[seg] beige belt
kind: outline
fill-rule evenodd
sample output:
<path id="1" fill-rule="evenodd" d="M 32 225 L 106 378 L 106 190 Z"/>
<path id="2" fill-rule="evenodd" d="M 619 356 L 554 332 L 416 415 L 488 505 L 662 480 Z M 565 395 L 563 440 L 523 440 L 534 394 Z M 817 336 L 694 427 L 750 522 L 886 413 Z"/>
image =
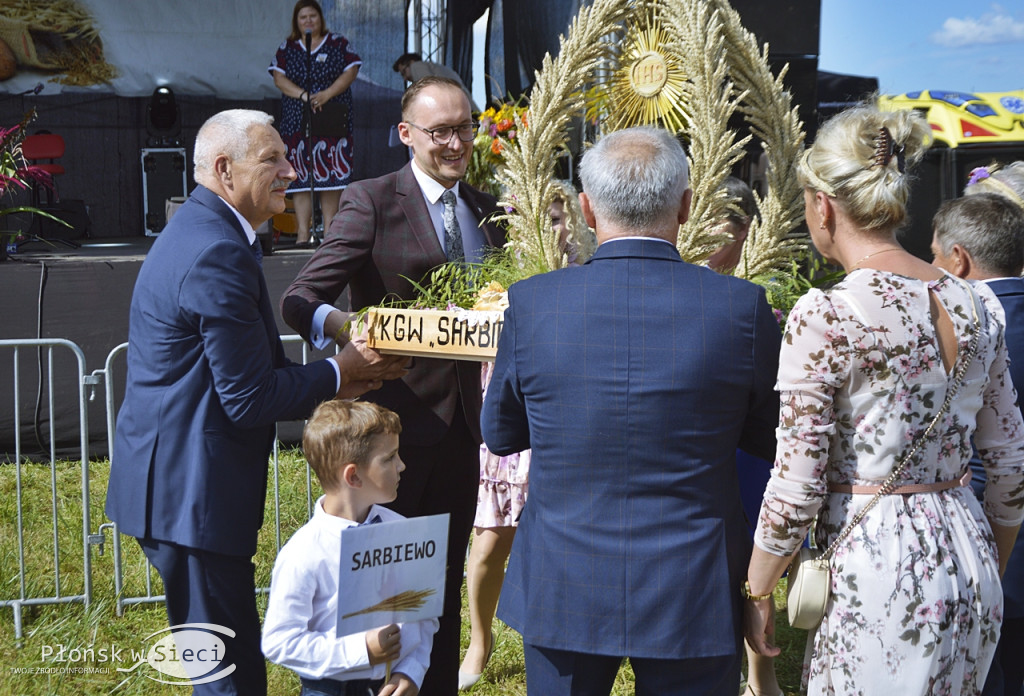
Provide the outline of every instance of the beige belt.
<path id="1" fill-rule="evenodd" d="M 900 486 L 889 492 L 893 495 L 906 494 L 931 493 L 968 485 L 972 476 L 972 472 L 969 468 L 959 479 L 922 484 L 911 484 Z M 843 493 L 859 495 L 869 494 L 873 495 L 881 489 L 882 485 L 857 485 L 829 483 L 828 488 L 829 492 Z"/>

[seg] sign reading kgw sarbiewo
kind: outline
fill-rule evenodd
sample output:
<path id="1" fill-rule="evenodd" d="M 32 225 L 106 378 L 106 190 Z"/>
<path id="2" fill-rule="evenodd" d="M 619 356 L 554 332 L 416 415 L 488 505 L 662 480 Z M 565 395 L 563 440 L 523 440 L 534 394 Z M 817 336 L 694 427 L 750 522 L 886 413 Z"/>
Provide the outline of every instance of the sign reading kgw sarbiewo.
<path id="1" fill-rule="evenodd" d="M 441 616 L 443 610 L 449 515 L 443 514 L 351 527 L 342 531 L 337 635 L 348 635 L 393 623 L 417 621 Z"/>
<path id="2" fill-rule="evenodd" d="M 502 311 L 454 310 L 450 311 L 389 308 L 373 308 L 368 311 L 366 320 L 369 327 L 368 345 L 381 352 L 405 355 L 478 361 L 494 361 L 504 316 Z"/>

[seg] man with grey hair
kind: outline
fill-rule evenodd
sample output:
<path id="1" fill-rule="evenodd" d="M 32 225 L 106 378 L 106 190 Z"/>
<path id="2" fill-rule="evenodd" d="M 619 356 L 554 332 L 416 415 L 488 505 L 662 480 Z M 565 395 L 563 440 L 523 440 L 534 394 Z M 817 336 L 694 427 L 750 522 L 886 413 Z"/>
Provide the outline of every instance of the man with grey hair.
<path id="1" fill-rule="evenodd" d="M 970 185 L 962 198 L 946 201 L 933 218 L 933 264 L 959 277 L 985 285 L 998 298 L 1000 307 L 990 307 L 1004 324 L 1006 345 L 1011 359 L 1010 372 L 1018 393 L 1024 388 L 1024 279 L 1020 278 L 1024 265 L 1024 209 L 1010 196 L 996 192 L 1001 190 L 993 185 L 988 192 L 979 192 Z M 985 683 L 983 696 L 1018 696 L 1024 684 L 1024 665 L 1020 658 L 1024 651 L 1024 534 L 1019 532 L 1002 581 L 1004 593 L 1004 619 L 996 654 Z M 974 493 L 982 499 L 985 483 L 985 472 L 976 450 L 971 461 Z"/>
<path id="2" fill-rule="evenodd" d="M 606 135 L 582 157 L 580 202 L 586 222 L 596 230 L 599 247 L 588 263 L 533 277 L 513 285 L 481 424 L 490 451 L 503 455 L 531 448 L 530 495 L 517 531 L 499 605 L 498 617 L 523 634 L 529 694 L 609 694 L 622 658 L 630 657 L 639 693 L 736 695 L 739 686 L 742 606 L 740 590 L 751 548 L 741 508 L 735 461 L 736 447 L 765 458 L 773 458 L 779 403 L 774 388 L 781 335 L 762 288 L 682 261 L 675 246 L 680 225 L 687 220 L 691 198 L 685 153 L 675 137 L 660 129 L 640 126 Z"/>
<path id="3" fill-rule="evenodd" d="M 214 627 L 204 650 L 181 651 L 181 660 L 197 694 L 266 694 L 266 676 L 255 595 L 253 557 L 263 516 L 268 462 L 278 420 L 305 419 L 319 402 L 336 397 L 350 399 L 405 373 L 398 358 L 384 358 L 356 340 L 336 356 L 307 365 L 293 364 L 283 352 L 253 230 L 285 207 L 285 191 L 295 176 L 271 117 L 259 111 L 231 110 L 216 114 L 199 129 L 195 149 L 195 179 L 199 184 L 153 245 L 140 270 L 131 303 L 126 387 L 114 441 L 105 513 L 125 533 L 135 537 L 163 580 L 169 624 Z M 223 651 L 214 648 L 213 640 L 224 642 Z"/>

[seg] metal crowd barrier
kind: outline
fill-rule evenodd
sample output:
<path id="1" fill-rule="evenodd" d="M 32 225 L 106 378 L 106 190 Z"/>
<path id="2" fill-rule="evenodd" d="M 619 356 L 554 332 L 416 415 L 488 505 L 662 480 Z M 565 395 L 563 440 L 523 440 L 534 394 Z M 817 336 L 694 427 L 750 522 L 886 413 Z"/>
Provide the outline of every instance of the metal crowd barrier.
<path id="1" fill-rule="evenodd" d="M 0 357 L 10 350 L 12 358 L 15 441 L 14 461 L 17 558 L 17 597 L 0 599 L 0 607 L 9 607 L 13 609 L 16 638 L 22 638 L 22 611 L 27 606 L 56 604 L 81 603 L 88 607 L 92 599 L 92 574 L 90 545 L 102 543 L 102 534 L 90 534 L 88 430 L 87 411 L 89 390 L 94 384 L 94 378 L 86 373 L 84 352 L 75 344 L 63 339 L 1 339 L 0 344 Z M 81 463 L 81 558 L 75 558 L 74 565 L 81 563 L 82 577 L 80 591 L 70 591 L 65 580 L 68 565 L 63 563 L 58 534 L 60 519 L 57 480 L 56 430 L 52 416 L 55 403 L 54 380 L 56 362 L 55 355 L 58 351 L 70 351 L 76 363 L 78 380 L 79 444 L 78 458 Z M 49 530 L 52 546 L 52 558 L 43 563 L 38 552 L 30 557 L 47 571 L 30 577 L 28 568 L 29 554 L 26 550 L 26 524 L 25 517 L 26 493 L 23 475 L 26 466 L 44 466 L 48 463 L 50 469 L 49 496 Z M 39 381 L 38 396 L 48 415 L 49 459 L 45 462 L 33 464 L 24 456 L 21 435 L 22 377 L 22 359 L 27 350 L 37 359 L 40 380 L 45 379 L 46 386 L 45 395 Z M 40 499 L 33 495 L 27 499 L 34 502 Z M 4 578 L 10 574 L 5 568 Z"/>
<path id="2" fill-rule="evenodd" d="M 153 583 L 155 571 L 149 561 L 145 560 L 145 594 L 129 595 L 125 593 L 122 535 L 118 531 L 116 523 L 111 522 L 103 525 L 103 529 L 109 529 L 113 532 L 114 582 L 116 597 L 116 614 L 122 616 L 126 605 L 163 602 L 165 598 L 164 594 L 154 594 Z M 113 443 L 116 424 L 115 396 L 118 388 L 114 381 L 113 361 L 127 351 L 128 344 L 124 343 L 113 350 L 108 357 L 104 371 L 105 376 L 108 443 Z M 269 474 L 271 478 L 268 494 L 272 494 L 274 514 L 275 552 L 282 547 L 281 516 L 279 440 L 275 437 Z M 302 364 L 309 362 L 309 348 L 300 335 L 288 335 L 280 337 L 285 345 L 296 344 L 302 347 Z M 307 516 L 311 516 L 313 508 L 313 485 L 310 469 L 306 467 L 306 482 Z M 269 593 L 269 587 L 256 588 L 259 594 Z"/>
<path id="3" fill-rule="evenodd" d="M 89 505 L 88 409 L 97 387 L 103 386 L 108 450 L 112 449 L 116 425 L 116 397 L 123 386 L 116 383 L 114 366 L 124 359 L 129 344 L 123 343 L 109 353 L 102 369 L 87 374 L 84 353 L 75 343 L 63 339 L 23 340 L 0 340 L 0 349 L 13 348 L 13 395 L 15 419 L 15 459 L 14 463 L 17 513 L 18 575 L 19 590 L 15 598 L 0 598 L 0 607 L 11 607 L 14 611 L 15 635 L 19 640 L 22 636 L 22 608 L 36 604 L 58 604 L 78 602 L 88 607 L 92 599 L 92 569 L 90 546 L 99 546 L 101 554 L 108 530 L 112 535 L 116 615 L 122 616 L 126 605 L 162 602 L 165 595 L 155 592 L 152 566 L 145 560 L 145 589 L 142 594 L 126 595 L 123 538 L 114 522 L 102 523 L 95 533 L 91 532 Z M 48 349 L 46 365 L 48 409 L 52 414 L 53 394 L 54 349 L 67 347 L 77 359 L 79 391 L 78 400 L 80 437 L 79 456 L 82 484 L 82 593 L 66 594 L 61 575 L 61 554 L 57 535 L 58 521 L 58 496 L 56 474 L 55 428 L 53 418 L 49 418 L 49 427 L 51 483 L 50 490 L 53 553 L 52 584 L 33 576 L 28 568 L 25 544 L 25 522 L 22 515 L 22 472 L 23 462 L 20 415 L 21 401 L 21 360 L 23 351 L 30 349 Z M 283 546 L 280 483 L 279 443 L 276 437 L 270 469 L 269 493 L 273 497 L 275 552 Z M 306 467 L 306 514 L 311 517 L 314 503 L 314 487 L 310 469 Z M 309 361 L 309 348 L 298 335 L 281 336 L 284 344 L 301 344 L 303 365 Z M 38 589 L 42 584 L 51 589 L 48 594 Z M 269 593 L 269 587 L 258 588 L 259 593 Z"/>

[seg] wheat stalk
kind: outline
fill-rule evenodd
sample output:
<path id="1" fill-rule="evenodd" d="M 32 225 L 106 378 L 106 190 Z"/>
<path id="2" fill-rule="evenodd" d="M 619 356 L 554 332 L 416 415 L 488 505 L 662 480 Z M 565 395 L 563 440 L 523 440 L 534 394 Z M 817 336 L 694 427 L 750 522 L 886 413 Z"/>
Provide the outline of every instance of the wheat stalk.
<path id="1" fill-rule="evenodd" d="M 739 141 L 727 125 L 734 112 L 742 114 L 769 157 L 768 192 L 763 198 L 755 194 L 761 218 L 753 222 L 736 275 L 747 278 L 791 273 L 791 260 L 806 251 L 806 236 L 793 232 L 803 218 L 802 193 L 795 174 L 804 136 L 800 121 L 782 82 L 785 72 L 773 77 L 767 63 L 768 47 L 762 49 L 726 0 L 596 0 L 572 22 L 567 36 L 561 36 L 559 57 L 546 56 L 530 97 L 529 129 L 516 122 L 520 135 L 517 147 L 506 148 L 504 165 L 496 173 L 506 192 L 502 204 L 508 209 L 509 245 L 519 256 L 542 271 L 566 265 L 547 220 L 547 208 L 553 196 L 552 176 L 556 152 L 564 147 L 567 123 L 583 106 L 582 84 L 607 77 L 621 52 L 609 38 L 622 33 L 622 24 L 631 13 L 655 11 L 665 22 L 672 45 L 665 48 L 678 60 L 689 79 L 684 88 L 688 119 L 685 134 L 689 140 L 694 201 L 690 220 L 681 230 L 677 248 L 686 261 L 701 262 L 727 239 L 712 228 L 736 204 L 718 189 L 732 166 L 742 157 L 747 138 Z M 628 127 L 611 104 L 605 128 Z M 609 99 L 609 90 L 596 90 Z"/>
<path id="2" fill-rule="evenodd" d="M 394 596 L 387 598 L 376 604 L 361 610 L 342 615 L 342 619 L 347 619 L 355 616 L 384 611 L 412 611 L 420 609 L 425 603 L 427 598 L 434 594 L 437 590 L 431 589 L 415 591 L 406 591 Z"/>
<path id="3" fill-rule="evenodd" d="M 590 8 L 583 8 L 571 24 L 567 35 L 559 36 L 559 57 L 545 56 L 531 93 L 527 128 L 516 116 L 517 146 L 505 147 L 504 161 L 495 174 L 505 193 L 500 204 L 512 212 L 499 217 L 509 223 L 508 245 L 527 265 L 546 270 L 565 267 L 565 255 L 559 250 L 557 234 L 551 230 L 547 210 L 557 191 L 552 181 L 557 151 L 564 149 L 570 118 L 581 113 L 584 105 L 582 86 L 587 82 L 591 74 L 609 54 L 610 44 L 604 38 L 619 30 L 631 7 L 629 0 L 598 0 Z"/>
<path id="4" fill-rule="evenodd" d="M 98 42 L 100 38 L 89 12 L 78 3 L 71 0 L 5 0 L 0 6 L 0 16 L 22 22 L 38 31 L 54 32 L 66 39 L 82 38 Z"/>
<path id="5" fill-rule="evenodd" d="M 746 278 L 789 272 L 792 259 L 803 254 L 807 247 L 806 235 L 794 232 L 803 219 L 802 191 L 796 175 L 797 164 L 803 148 L 803 125 L 783 84 L 786 68 L 773 78 L 768 65 L 768 44 L 759 51 L 753 34 L 744 28 L 737 13 L 726 0 L 686 0 L 712 5 L 721 19 L 725 53 L 730 67 L 729 74 L 739 89 L 747 93 L 737 108 L 743 113 L 752 133 L 761 140 L 770 164 L 768 171 L 768 193 L 763 199 L 756 195 L 761 219 L 753 221 L 744 249 L 743 259 L 734 273 Z"/>
<path id="6" fill-rule="evenodd" d="M 724 40 L 720 15 L 706 2 L 668 3 L 664 11 L 669 35 L 676 40 L 675 52 L 679 57 L 689 78 L 686 95 L 690 117 L 688 127 L 693 202 L 689 220 L 680 231 L 677 246 L 683 259 L 695 263 L 703 260 L 729 239 L 715 230 L 715 226 L 726 213 L 729 202 L 720 187 L 733 165 L 744 156 L 744 147 L 751 137 L 738 140 L 734 131 L 729 128 L 729 121 L 747 92 L 738 92 L 728 77 L 728 62 L 724 59 Z"/>

